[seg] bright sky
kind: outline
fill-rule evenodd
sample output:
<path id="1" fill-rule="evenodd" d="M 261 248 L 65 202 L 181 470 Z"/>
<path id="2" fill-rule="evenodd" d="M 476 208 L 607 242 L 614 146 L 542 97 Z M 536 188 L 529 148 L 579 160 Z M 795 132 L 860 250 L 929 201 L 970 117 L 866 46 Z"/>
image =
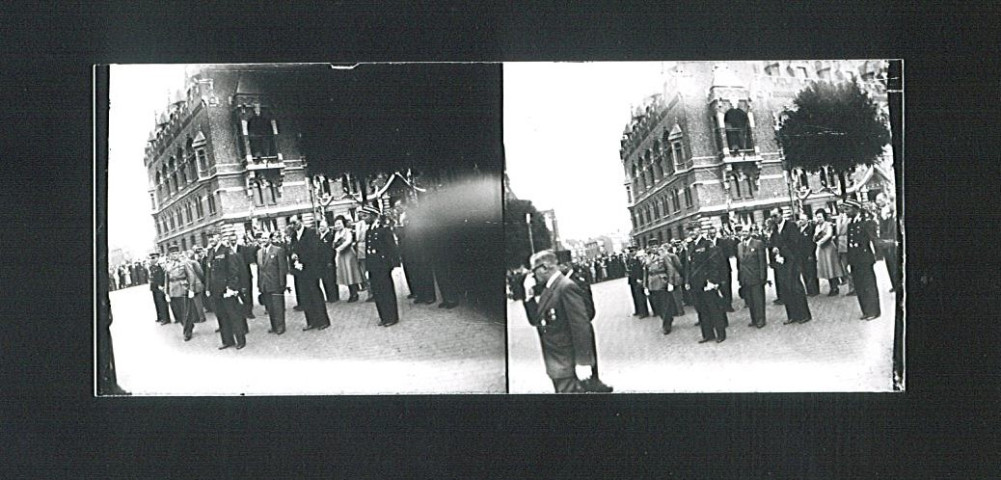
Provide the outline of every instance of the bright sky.
<path id="1" fill-rule="evenodd" d="M 562 239 L 584 239 L 620 230 L 627 231 L 631 228 L 624 185 L 624 175 L 619 156 L 621 133 L 631 117 L 631 106 L 639 105 L 648 96 L 663 92 L 663 73 L 672 65 L 660 62 L 603 62 L 599 63 L 505 63 L 503 72 L 504 94 L 504 136 L 506 167 L 512 191 L 520 198 L 530 200 L 540 210 L 555 209 Z"/>
<path id="2" fill-rule="evenodd" d="M 149 134 L 154 127 L 154 112 L 166 109 L 168 102 L 168 92 L 184 87 L 184 65 L 112 65 L 110 69 L 109 92 L 109 140 L 108 199 L 108 251 L 122 247 L 136 256 L 142 256 L 145 252 L 153 250 L 155 238 L 155 227 L 151 216 L 152 208 L 148 193 L 149 186 L 146 168 L 143 164 L 145 145 Z"/>

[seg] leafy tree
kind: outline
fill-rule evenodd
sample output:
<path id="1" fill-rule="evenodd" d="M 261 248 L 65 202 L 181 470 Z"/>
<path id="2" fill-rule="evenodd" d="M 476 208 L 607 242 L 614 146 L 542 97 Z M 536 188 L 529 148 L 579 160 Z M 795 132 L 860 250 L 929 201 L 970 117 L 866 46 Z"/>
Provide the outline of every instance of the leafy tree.
<path id="1" fill-rule="evenodd" d="M 855 83 L 831 84 L 817 81 L 800 92 L 794 101 L 795 108 L 785 111 L 778 134 L 789 168 L 798 167 L 814 173 L 826 165 L 837 173 L 841 186 L 841 196 L 844 200 L 847 194 L 845 174 L 857 165 L 872 165 L 877 162 L 890 138 L 890 134 L 878 104 Z"/>
<path id="2" fill-rule="evenodd" d="M 513 268 L 527 263 L 532 251 L 531 243 L 534 242 L 535 251 L 552 248 L 550 233 L 543 218 L 529 200 L 513 199 L 508 199 L 505 204 L 504 214 L 505 254 L 505 264 L 507 268 Z M 526 214 L 531 214 L 532 234 L 531 242 L 528 233 L 528 227 L 526 223 Z"/>

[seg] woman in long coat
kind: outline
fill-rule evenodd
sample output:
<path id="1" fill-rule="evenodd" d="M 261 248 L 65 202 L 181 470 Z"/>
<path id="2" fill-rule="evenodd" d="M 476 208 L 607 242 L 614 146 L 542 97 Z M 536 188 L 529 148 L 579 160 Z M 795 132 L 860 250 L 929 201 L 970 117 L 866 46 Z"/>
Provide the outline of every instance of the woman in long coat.
<path id="1" fill-rule="evenodd" d="M 815 219 L 817 226 L 813 239 L 816 245 L 817 273 L 818 278 L 826 278 L 830 286 L 829 296 L 836 296 L 839 292 L 839 278 L 844 277 L 845 273 L 839 260 L 837 242 L 834 225 L 830 222 L 826 210 L 820 208 L 815 214 Z"/>
<path id="2" fill-rule="evenodd" d="M 360 269 L 356 250 L 356 243 L 353 230 L 346 228 L 346 222 L 343 216 L 338 216 L 334 222 L 335 237 L 332 244 L 337 253 L 336 264 L 336 280 L 338 284 L 348 286 L 350 296 L 347 302 L 354 302 L 358 300 L 358 286 L 364 282 L 364 277 Z"/>

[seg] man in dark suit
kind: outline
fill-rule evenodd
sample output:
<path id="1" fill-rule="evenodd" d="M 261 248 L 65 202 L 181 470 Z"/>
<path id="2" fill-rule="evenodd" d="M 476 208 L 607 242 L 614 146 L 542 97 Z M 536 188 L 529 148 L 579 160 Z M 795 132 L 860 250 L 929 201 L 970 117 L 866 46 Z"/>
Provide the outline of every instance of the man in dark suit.
<path id="1" fill-rule="evenodd" d="M 765 288 L 768 270 L 765 245 L 762 241 L 751 237 L 750 230 L 740 230 L 739 234 L 741 239 L 737 246 L 737 257 L 738 279 L 743 297 L 750 311 L 751 322 L 749 326 L 760 328 L 764 327 L 766 323 L 765 312 Z"/>
<path id="2" fill-rule="evenodd" d="M 243 260 L 236 251 L 236 244 L 231 245 L 220 245 L 213 249 L 207 280 L 208 284 L 207 289 L 214 305 L 216 316 L 218 320 L 222 343 L 220 350 L 235 346 L 237 350 L 244 348 L 246 344 L 245 336 L 248 330 L 245 314 L 239 299 L 239 292 L 243 285 L 241 275 L 244 264 Z"/>
<path id="3" fill-rule="evenodd" d="M 150 268 L 150 290 L 153 297 L 156 314 L 156 321 L 162 325 L 170 324 L 165 288 L 166 290 L 166 276 L 165 271 L 159 261 L 160 253 L 154 252 L 149 255 L 151 265 Z"/>
<path id="4" fill-rule="evenodd" d="M 816 229 L 816 225 L 812 221 L 806 213 L 801 213 L 797 224 L 800 230 L 801 236 L 801 250 L 800 257 L 802 260 L 801 273 L 807 296 L 811 297 L 819 295 L 820 291 L 818 274 L 817 269 L 816 246 L 813 240 Z"/>
<path id="5" fill-rule="evenodd" d="M 725 301 L 725 308 L 727 312 L 734 312 L 732 305 L 732 266 L 729 260 L 731 256 L 735 254 L 735 243 L 732 239 L 719 236 L 716 226 L 708 226 L 708 238 L 719 250 L 722 257 L 721 268 L 721 274 L 722 282 L 718 287 Z"/>
<path id="6" fill-rule="evenodd" d="M 279 245 L 281 238 L 281 232 L 272 232 L 270 238 L 264 240 L 264 245 L 258 252 L 257 264 L 258 268 L 258 287 L 264 300 L 269 317 L 271 326 L 267 333 L 283 334 L 286 330 L 285 319 L 285 294 L 287 287 L 288 264 L 286 252 Z"/>
<path id="7" fill-rule="evenodd" d="M 242 304 L 244 315 L 249 319 L 255 318 L 253 311 L 254 298 L 253 291 L 253 274 L 250 265 L 256 262 L 258 247 L 253 236 L 249 233 L 245 236 L 244 243 L 238 243 L 238 236 L 233 232 L 230 236 L 230 245 L 235 247 L 237 253 L 242 261 L 243 266 L 241 272 L 241 277 L 242 287 L 240 291 L 240 300 Z"/>
<path id="8" fill-rule="evenodd" d="M 364 205 L 360 210 L 363 221 L 367 224 L 366 235 L 366 260 L 365 264 L 368 274 L 371 291 L 370 296 L 374 299 L 380 320 L 378 326 L 389 327 L 399 323 L 399 316 L 394 282 L 392 278 L 392 270 L 400 265 L 399 253 L 395 238 L 390 228 L 382 223 L 381 212 L 373 207 Z"/>
<path id="9" fill-rule="evenodd" d="M 556 393 L 611 392 L 612 388 L 594 378 L 593 368 L 597 363 L 596 341 L 591 323 L 593 313 L 589 312 L 586 293 L 579 285 L 562 273 L 555 253 L 549 249 L 532 255 L 531 262 L 533 275 L 525 290 L 539 295 L 530 294 L 526 302 L 529 322 L 538 329 L 547 375 L 552 379 Z"/>
<path id="10" fill-rule="evenodd" d="M 649 311 L 647 305 L 648 301 L 643 286 L 644 264 L 638 257 L 634 247 L 629 247 L 629 256 L 626 265 L 627 275 L 634 306 L 634 315 L 643 318 L 649 316 Z"/>
<path id="11" fill-rule="evenodd" d="M 775 227 L 772 233 L 770 244 L 776 263 L 783 268 L 776 268 L 776 276 L 781 275 L 781 294 L 787 314 L 787 320 L 783 324 L 800 323 L 805 323 L 813 319 L 807 302 L 805 289 L 801 277 L 802 234 L 798 227 L 784 215 L 781 209 L 776 208 L 771 212 Z"/>
<path id="12" fill-rule="evenodd" d="M 892 286 L 890 292 L 899 292 L 901 289 L 901 277 L 899 274 L 899 267 L 897 253 L 897 221 L 894 206 L 891 199 L 881 192 L 876 199 L 877 204 L 879 207 L 879 215 L 878 224 L 879 238 L 877 244 L 883 258 Z"/>
<path id="13" fill-rule="evenodd" d="M 292 260 L 292 269 L 298 277 L 297 288 L 301 287 L 301 305 L 305 313 L 307 325 L 302 331 L 323 330 L 330 326 L 330 322 L 326 307 L 319 284 L 326 261 L 321 253 L 323 245 L 314 229 L 305 227 L 298 215 L 294 215 L 290 221 L 292 228 L 292 240 L 291 244 Z"/>
<path id="14" fill-rule="evenodd" d="M 873 242 L 877 238 L 877 226 L 875 221 L 864 217 L 861 212 L 861 205 L 853 200 L 847 200 L 844 204 L 850 221 L 848 225 L 848 248 L 847 257 L 862 313 L 861 320 L 870 320 L 878 318 L 881 314 L 878 291 L 873 266 L 875 259 L 873 247 Z"/>
<path id="15" fill-rule="evenodd" d="M 693 295 L 703 338 L 698 343 L 704 343 L 714 340 L 718 343 L 725 341 L 727 320 L 725 306 L 725 300 L 718 287 L 724 280 L 724 269 L 722 265 L 724 254 L 708 239 L 704 235 L 702 228 L 696 225 L 691 227 L 695 238 L 691 246 L 691 256 L 690 269 L 687 280 Z"/>
<path id="16" fill-rule="evenodd" d="M 336 282 L 335 275 L 335 262 L 336 252 L 333 247 L 335 232 L 330 228 L 325 220 L 321 220 L 319 224 L 318 235 L 322 244 L 321 251 L 321 255 L 326 261 L 321 276 L 321 282 L 327 303 L 333 303 L 340 300 L 339 293 L 339 287 Z"/>

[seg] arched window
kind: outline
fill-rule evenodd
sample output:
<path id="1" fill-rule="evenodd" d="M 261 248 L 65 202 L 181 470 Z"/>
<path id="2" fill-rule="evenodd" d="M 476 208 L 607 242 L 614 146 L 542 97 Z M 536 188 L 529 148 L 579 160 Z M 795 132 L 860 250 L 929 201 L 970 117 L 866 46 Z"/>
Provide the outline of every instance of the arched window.
<path id="1" fill-rule="evenodd" d="M 158 197 L 162 198 L 163 193 L 162 186 L 163 188 L 161 172 L 157 171 L 155 175 L 155 181 L 156 189 Z"/>
<path id="2" fill-rule="evenodd" d="M 247 135 L 249 143 L 251 156 L 255 158 L 270 157 L 277 157 L 276 133 L 273 123 L 264 117 L 256 116 L 249 120 L 247 126 Z"/>
<path id="3" fill-rule="evenodd" d="M 192 146 L 193 142 L 192 138 L 188 137 L 185 147 L 184 154 L 185 161 L 188 168 L 188 176 L 193 182 L 199 177 L 196 169 L 196 162 L 194 150 Z"/>
<path id="4" fill-rule="evenodd" d="M 753 150 L 750 128 L 747 115 L 741 109 L 733 108 L 725 113 L 724 120 L 727 144 L 730 152 L 734 153 L 742 151 Z"/>

